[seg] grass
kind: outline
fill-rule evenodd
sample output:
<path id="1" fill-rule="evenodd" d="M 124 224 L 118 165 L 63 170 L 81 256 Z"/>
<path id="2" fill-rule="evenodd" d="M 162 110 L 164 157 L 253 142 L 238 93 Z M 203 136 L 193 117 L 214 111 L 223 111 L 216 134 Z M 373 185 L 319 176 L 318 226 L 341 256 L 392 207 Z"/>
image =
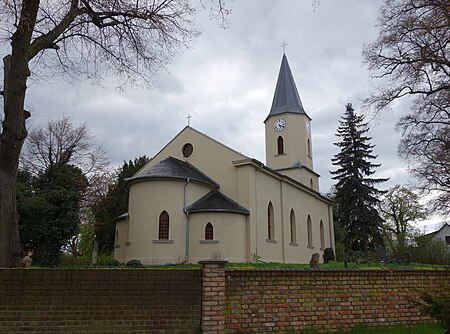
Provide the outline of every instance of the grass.
<path id="1" fill-rule="evenodd" d="M 442 268 L 440 269 L 450 268 L 448 266 L 413 263 L 408 265 L 394 264 L 383 264 L 377 263 L 363 264 L 359 264 L 352 262 L 347 264 L 347 268 L 354 269 L 374 269 L 372 270 L 381 269 L 405 269 L 409 268 L 416 269 L 427 269 Z M 226 268 L 235 269 L 239 269 L 246 270 L 244 269 L 267 268 L 280 268 L 303 269 L 310 268 L 309 264 L 293 264 L 271 263 L 266 263 L 259 262 L 255 263 L 230 263 L 226 265 Z M 345 267 L 343 262 L 331 262 L 326 264 L 320 264 L 320 268 L 325 269 L 344 269 Z"/>
<path id="2" fill-rule="evenodd" d="M 420 325 L 410 326 L 399 326 L 391 327 L 375 328 L 367 326 L 359 326 L 349 331 L 345 331 L 341 330 L 333 333 L 338 334 L 398 334 L 444 334 L 444 330 L 437 325 L 432 323 L 425 323 Z M 318 332 L 306 332 L 309 334 L 318 334 Z"/>

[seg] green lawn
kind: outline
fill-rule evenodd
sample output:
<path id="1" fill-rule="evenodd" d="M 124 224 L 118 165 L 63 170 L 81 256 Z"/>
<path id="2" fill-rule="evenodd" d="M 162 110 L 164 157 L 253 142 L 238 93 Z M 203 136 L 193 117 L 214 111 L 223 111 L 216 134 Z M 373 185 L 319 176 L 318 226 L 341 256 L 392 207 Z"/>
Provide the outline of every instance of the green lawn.
<path id="1" fill-rule="evenodd" d="M 359 264 L 352 262 L 347 264 L 347 268 L 356 269 L 381 269 L 410 268 L 417 269 L 440 268 L 450 268 L 449 266 L 435 265 L 428 264 L 412 263 L 408 265 L 396 264 L 383 264 L 377 263 L 363 264 Z M 228 263 L 225 268 L 236 269 L 272 268 L 310 268 L 310 264 L 293 264 L 271 263 L 264 263 L 258 262 L 256 263 Z M 344 269 L 345 267 L 343 262 L 331 262 L 326 264 L 320 264 L 320 268 L 327 269 Z"/>
<path id="2" fill-rule="evenodd" d="M 350 331 L 343 331 L 333 332 L 336 334 L 398 334 L 444 334 L 444 330 L 438 326 L 434 324 L 421 324 L 416 326 L 406 327 L 405 326 L 399 327 L 399 326 L 387 328 L 373 328 L 366 326 L 360 326 Z M 308 332 L 308 334 L 318 334 L 318 332 Z"/>

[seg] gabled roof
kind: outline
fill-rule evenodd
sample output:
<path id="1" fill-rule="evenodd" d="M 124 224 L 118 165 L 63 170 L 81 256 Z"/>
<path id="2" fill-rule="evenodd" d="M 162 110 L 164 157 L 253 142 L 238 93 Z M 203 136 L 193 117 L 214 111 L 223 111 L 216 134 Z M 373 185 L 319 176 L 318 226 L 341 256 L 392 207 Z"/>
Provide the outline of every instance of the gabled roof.
<path id="1" fill-rule="evenodd" d="M 174 179 L 189 180 L 219 189 L 219 184 L 188 162 L 179 160 L 169 156 L 169 157 L 161 161 L 149 169 L 140 172 L 132 177 L 126 179 L 127 183 L 143 180 L 152 179 Z"/>
<path id="2" fill-rule="evenodd" d="M 448 223 L 444 223 L 439 229 L 433 232 L 431 232 L 427 234 L 424 235 L 429 236 L 433 236 L 437 234 L 443 229 L 447 227 L 450 227 L 450 224 Z"/>
<path id="3" fill-rule="evenodd" d="M 246 215 L 250 214 L 249 210 L 240 205 L 228 197 L 221 193 L 217 191 L 211 191 L 205 195 L 191 205 L 186 208 L 187 213 L 204 212 L 221 212 L 238 213 Z"/>
<path id="4" fill-rule="evenodd" d="M 306 113 L 303 107 L 297 90 L 296 85 L 285 54 L 284 53 L 281 64 L 277 82 L 274 96 L 270 112 L 266 119 L 271 116 L 280 114 L 285 113 L 290 113 L 303 114 L 309 117 Z"/>

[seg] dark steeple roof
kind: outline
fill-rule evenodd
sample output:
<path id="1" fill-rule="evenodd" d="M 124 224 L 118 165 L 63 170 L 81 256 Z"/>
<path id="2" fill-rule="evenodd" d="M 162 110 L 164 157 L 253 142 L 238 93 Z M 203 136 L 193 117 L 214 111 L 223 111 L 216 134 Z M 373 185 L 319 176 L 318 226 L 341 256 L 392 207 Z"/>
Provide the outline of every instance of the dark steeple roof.
<path id="1" fill-rule="evenodd" d="M 281 65 L 278 78 L 274 96 L 270 112 L 267 118 L 271 116 L 280 114 L 285 113 L 290 113 L 303 114 L 307 115 L 303 107 L 297 90 L 296 85 L 285 54 L 283 54 Z"/>
<path id="2" fill-rule="evenodd" d="M 217 191 L 211 191 L 205 195 L 191 205 L 186 208 L 186 211 L 190 213 L 201 212 L 221 212 L 238 213 L 247 215 L 251 212 L 223 194 Z"/>
<path id="3" fill-rule="evenodd" d="M 210 178 L 198 169 L 186 161 L 182 161 L 172 157 L 168 157 L 152 167 L 126 180 L 128 182 L 150 179 L 179 179 L 184 180 L 189 179 L 192 181 L 204 184 L 218 189 L 220 185 Z"/>

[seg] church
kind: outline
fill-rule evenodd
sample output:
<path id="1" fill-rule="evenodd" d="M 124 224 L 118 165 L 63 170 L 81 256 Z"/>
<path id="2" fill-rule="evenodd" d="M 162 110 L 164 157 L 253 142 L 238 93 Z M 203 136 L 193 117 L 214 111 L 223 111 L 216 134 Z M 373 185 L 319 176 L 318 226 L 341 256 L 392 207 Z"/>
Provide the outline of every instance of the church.
<path id="1" fill-rule="evenodd" d="M 129 205 L 128 212 L 116 218 L 116 229 L 114 259 L 124 263 L 136 258 L 146 266 L 170 263 L 196 263 L 202 260 L 219 259 L 231 262 L 244 262 L 257 261 L 287 263 L 308 263 L 313 253 L 319 253 L 322 261 L 323 249 L 334 246 L 334 232 L 331 202 L 319 193 L 319 175 L 314 171 L 310 118 L 303 107 L 286 55 L 283 54 L 272 105 L 266 118 L 261 120 L 265 125 L 266 164 L 242 154 L 189 126 L 184 128 L 139 171 L 127 180 L 129 192 Z"/>

